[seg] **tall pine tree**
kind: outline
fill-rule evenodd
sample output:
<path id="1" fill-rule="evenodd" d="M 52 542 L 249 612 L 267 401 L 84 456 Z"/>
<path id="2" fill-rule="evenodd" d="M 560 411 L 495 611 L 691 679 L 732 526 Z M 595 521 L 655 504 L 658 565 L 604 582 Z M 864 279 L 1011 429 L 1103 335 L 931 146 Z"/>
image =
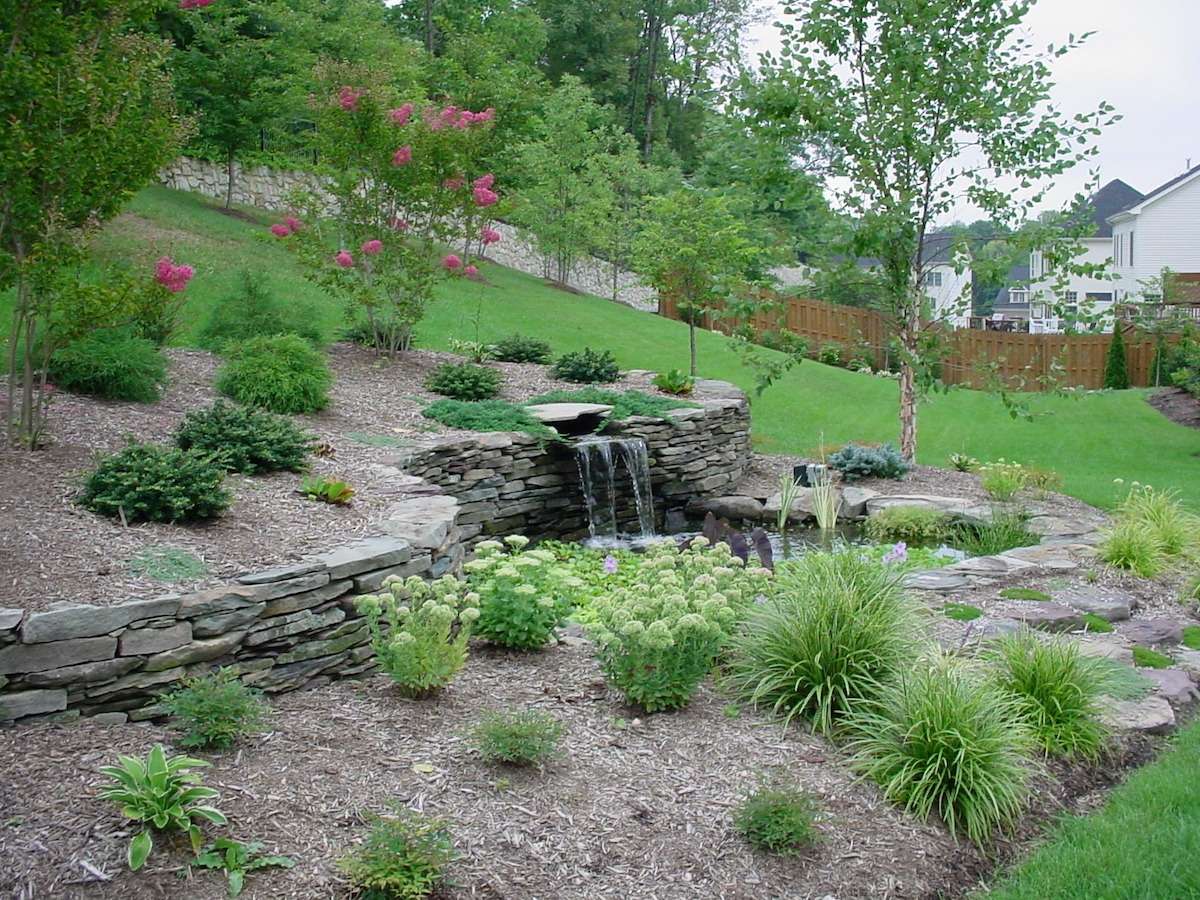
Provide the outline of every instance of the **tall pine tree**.
<path id="1" fill-rule="evenodd" d="M 1130 383 L 1126 361 L 1123 334 L 1118 322 L 1113 332 L 1113 338 L 1109 346 L 1107 357 L 1104 380 L 1104 388 L 1116 390 L 1129 389 Z"/>

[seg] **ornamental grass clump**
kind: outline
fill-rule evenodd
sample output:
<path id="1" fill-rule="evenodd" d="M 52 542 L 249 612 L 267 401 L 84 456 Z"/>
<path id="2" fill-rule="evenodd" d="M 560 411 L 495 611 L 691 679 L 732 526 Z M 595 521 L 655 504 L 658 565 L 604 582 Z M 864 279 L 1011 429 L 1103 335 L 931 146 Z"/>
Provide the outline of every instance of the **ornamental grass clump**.
<path id="1" fill-rule="evenodd" d="M 914 667 L 885 686 L 878 698 L 858 709 L 849 722 L 851 765 L 857 772 L 878 784 L 888 800 L 923 821 L 937 815 L 953 835 L 964 834 L 977 845 L 987 844 L 997 830 L 1013 826 L 1027 803 L 1034 766 L 1030 754 L 1035 746 L 1018 701 L 959 659 L 939 655 Z"/>
<path id="2" fill-rule="evenodd" d="M 1118 508 L 1116 515 L 1119 521 L 1138 523 L 1151 533 L 1158 544 L 1163 555 L 1170 558 L 1186 556 L 1200 551 L 1200 517 L 1188 512 L 1182 505 L 1176 492 L 1168 490 L 1157 490 L 1148 485 L 1135 485 Z"/>
<path id="3" fill-rule="evenodd" d="M 734 639 L 729 657 L 729 684 L 747 701 L 781 716 L 786 723 L 797 717 L 809 720 L 815 730 L 828 734 L 861 702 L 875 697 L 911 659 L 917 627 L 917 609 L 904 590 L 900 573 L 851 551 L 832 553 L 810 553 L 794 564 L 779 567 L 772 597 L 752 610 L 742 631 Z"/>
<path id="4" fill-rule="evenodd" d="M 469 655 L 467 645 L 473 625 L 479 617 L 478 596 L 451 574 L 430 582 L 414 575 L 404 580 L 393 577 L 384 582 L 384 593 L 359 597 L 356 608 L 366 620 L 377 661 L 381 669 L 391 677 L 407 697 L 423 697 L 451 682 Z"/>
<path id="5" fill-rule="evenodd" d="M 479 598 L 479 618 L 474 627 L 475 635 L 512 649 L 533 650 L 543 647 L 572 610 L 570 595 L 584 588 L 584 582 L 558 565 L 554 554 L 548 550 L 538 549 L 526 550 L 529 539 L 519 535 L 510 535 L 503 541 L 484 541 L 475 547 L 476 558 L 463 565 L 469 585 Z"/>
<path id="6" fill-rule="evenodd" d="M 1100 697 L 1106 685 L 1105 672 L 1096 658 L 1084 655 L 1074 641 L 1040 639 L 1031 632 L 1025 631 L 1000 638 L 991 644 L 987 655 L 996 684 L 1016 702 L 1018 713 L 1029 728 L 1036 743 L 1049 754 L 1095 760 L 1100 755 L 1107 732 L 1100 720 Z"/>
<path id="7" fill-rule="evenodd" d="M 1151 526 L 1144 522 L 1119 518 L 1112 526 L 1104 530 L 1097 551 L 1099 558 L 1114 567 L 1130 571 L 1143 578 L 1153 578 L 1161 572 L 1166 563 L 1161 544 Z"/>
<path id="8" fill-rule="evenodd" d="M 766 591 L 770 575 L 765 569 L 746 568 L 724 543 L 710 547 L 704 538 L 696 538 L 688 549 L 680 550 L 667 543 L 650 548 L 637 562 L 637 572 L 628 585 L 594 599 L 590 610 L 593 620 L 587 630 L 597 645 L 600 664 L 609 683 L 622 693 L 627 703 L 651 712 L 685 707 L 755 597 Z"/>

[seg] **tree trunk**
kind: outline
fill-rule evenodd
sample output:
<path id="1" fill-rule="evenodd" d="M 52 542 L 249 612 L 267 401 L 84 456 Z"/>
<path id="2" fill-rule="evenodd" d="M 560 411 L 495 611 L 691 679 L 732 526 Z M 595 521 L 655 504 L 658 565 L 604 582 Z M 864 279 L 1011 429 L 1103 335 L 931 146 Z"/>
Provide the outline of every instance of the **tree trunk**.
<path id="1" fill-rule="evenodd" d="M 908 462 L 915 462 L 917 431 L 917 422 L 915 372 L 911 363 L 906 360 L 901 363 L 899 383 L 900 397 L 901 453 Z"/>
<path id="2" fill-rule="evenodd" d="M 647 67 L 643 144 L 643 159 L 648 160 L 651 154 L 653 141 L 652 134 L 653 111 L 655 100 L 655 79 L 657 75 L 658 52 L 662 29 L 661 17 L 657 15 L 657 9 L 652 9 L 648 23 L 649 51 L 649 57 Z"/>
<path id="3" fill-rule="evenodd" d="M 234 186 L 235 156 L 234 149 L 229 149 L 227 156 L 227 186 L 224 209 L 229 210 L 231 207 Z"/>
<path id="4" fill-rule="evenodd" d="M 432 55 L 434 44 L 433 21 L 433 0 L 425 0 L 424 7 L 424 19 L 425 47 L 428 53 Z"/>
<path id="5" fill-rule="evenodd" d="M 697 360 L 696 337 L 696 327 L 694 323 L 694 317 L 689 316 L 689 340 L 690 362 L 690 374 L 693 378 L 697 376 Z"/>

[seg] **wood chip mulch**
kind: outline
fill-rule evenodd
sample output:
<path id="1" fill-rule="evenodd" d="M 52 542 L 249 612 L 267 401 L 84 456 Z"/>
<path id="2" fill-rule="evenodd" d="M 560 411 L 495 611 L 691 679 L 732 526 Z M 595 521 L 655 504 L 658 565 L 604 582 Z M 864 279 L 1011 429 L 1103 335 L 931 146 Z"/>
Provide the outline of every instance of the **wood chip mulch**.
<path id="1" fill-rule="evenodd" d="M 1181 388 L 1172 387 L 1159 390 L 1148 396 L 1147 400 L 1152 406 L 1173 422 L 1192 428 L 1200 428 L 1200 400 Z"/>

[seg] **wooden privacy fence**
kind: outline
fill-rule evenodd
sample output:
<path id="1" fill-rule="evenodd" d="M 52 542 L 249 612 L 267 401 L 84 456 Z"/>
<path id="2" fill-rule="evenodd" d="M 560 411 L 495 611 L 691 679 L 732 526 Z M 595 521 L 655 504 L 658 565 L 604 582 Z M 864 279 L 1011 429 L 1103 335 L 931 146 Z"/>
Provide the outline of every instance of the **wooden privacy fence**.
<path id="1" fill-rule="evenodd" d="M 1023 379 L 1027 390 L 1041 390 L 1044 386 L 1037 378 L 1052 375 L 1056 358 L 1065 371 L 1064 385 L 1101 389 L 1111 334 L 1072 335 L 1012 333 L 964 329 L 942 330 L 949 352 L 943 363 L 943 382 L 977 388 L 985 387 L 990 374 L 984 369 L 994 362 L 995 372 L 1011 386 Z M 780 298 L 774 308 L 756 313 L 749 322 L 756 334 L 784 329 L 806 339 L 813 353 L 826 343 L 836 342 L 846 348 L 845 357 L 852 354 L 873 357 L 876 368 L 893 367 L 888 347 L 892 331 L 886 318 L 878 312 L 800 298 Z M 1148 375 L 1154 354 L 1154 340 L 1127 326 L 1124 331 L 1127 367 L 1133 386 L 1150 386 Z M 730 334 L 738 323 L 726 318 L 705 316 L 702 323 L 705 328 Z M 660 296 L 659 314 L 682 320 L 673 297 Z"/>

